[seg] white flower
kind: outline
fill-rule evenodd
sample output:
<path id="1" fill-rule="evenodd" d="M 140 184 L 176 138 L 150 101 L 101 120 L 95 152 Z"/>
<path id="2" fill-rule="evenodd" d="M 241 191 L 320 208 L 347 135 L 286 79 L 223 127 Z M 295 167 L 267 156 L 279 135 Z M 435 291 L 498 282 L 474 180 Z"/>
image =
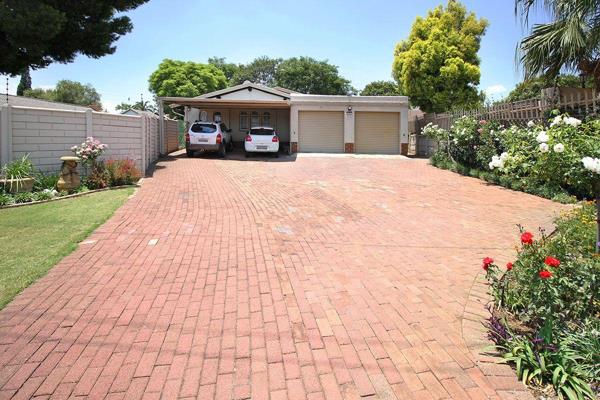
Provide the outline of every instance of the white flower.
<path id="1" fill-rule="evenodd" d="M 555 117 L 550 125 L 552 127 L 561 124 L 563 121 L 563 117 L 560 115 Z"/>
<path id="2" fill-rule="evenodd" d="M 527 125 L 530 129 L 531 128 L 535 126 L 535 122 L 531 120 L 527 123 Z"/>
<path id="3" fill-rule="evenodd" d="M 536 139 L 538 143 L 546 143 L 549 139 L 549 137 L 545 131 L 540 131 L 537 136 Z"/>
<path id="4" fill-rule="evenodd" d="M 545 153 L 549 151 L 549 147 L 547 143 L 540 143 L 539 148 L 542 153 Z"/>
<path id="5" fill-rule="evenodd" d="M 494 155 L 492 158 L 492 159 L 488 165 L 491 170 L 497 168 L 501 169 L 504 168 L 504 159 L 500 156 Z"/>
<path id="6" fill-rule="evenodd" d="M 568 125 L 570 125 L 576 127 L 580 125 L 582 123 L 581 120 L 572 117 L 568 117 L 563 119 L 564 123 L 565 123 Z"/>
<path id="7" fill-rule="evenodd" d="M 597 174 L 600 174 L 600 158 L 584 157 L 581 161 L 583 162 L 584 168 L 588 170 Z"/>
<path id="8" fill-rule="evenodd" d="M 504 161 L 508 158 L 509 154 L 507 152 L 503 152 L 500 156 L 500 160 Z"/>
<path id="9" fill-rule="evenodd" d="M 559 153 L 560 153 L 564 152 L 565 148 L 565 147 L 562 143 L 558 143 L 553 146 L 553 148 L 554 152 Z"/>

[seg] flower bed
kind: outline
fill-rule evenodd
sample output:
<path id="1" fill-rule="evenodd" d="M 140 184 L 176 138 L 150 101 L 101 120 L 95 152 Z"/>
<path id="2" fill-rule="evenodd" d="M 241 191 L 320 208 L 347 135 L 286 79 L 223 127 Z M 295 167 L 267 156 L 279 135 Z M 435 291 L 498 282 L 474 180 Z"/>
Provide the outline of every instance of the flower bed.
<path id="1" fill-rule="evenodd" d="M 71 149 L 82 161 L 87 173 L 79 186 L 68 191 L 64 190 L 60 191 L 56 190 L 59 179 L 59 174 L 45 174 L 35 171 L 31 163 L 25 155 L 22 160 L 18 160 L 3 167 L 2 171 L 19 171 L 19 178 L 25 174 L 29 177 L 34 178 L 33 190 L 20 193 L 12 193 L 10 188 L 0 185 L 0 208 L 13 205 L 46 201 L 85 192 L 112 187 L 128 186 L 137 183 L 141 177 L 141 173 L 135 165 L 134 161 L 129 159 L 100 161 L 99 158 L 107 146 L 90 136 L 79 146 L 75 146 Z M 5 172 L 4 175 L 8 177 L 16 175 Z"/>
<path id="2" fill-rule="evenodd" d="M 587 203 L 557 219 L 557 230 L 549 237 L 542 233 L 521 232 L 521 244 L 516 259 L 502 267 L 496 264 L 492 258 L 485 257 L 483 264 L 494 301 L 492 317 L 490 321 L 490 336 L 506 360 L 515 366 L 519 379 L 548 394 L 552 388 L 560 398 L 577 399 L 594 398 L 600 387 L 600 258 L 595 252 L 595 212 L 593 204 Z"/>
<path id="3" fill-rule="evenodd" d="M 437 140 L 440 144 L 439 149 L 430 160 L 433 165 L 480 178 L 513 189 L 565 202 L 571 197 L 582 199 L 592 199 L 594 195 L 593 184 L 600 171 L 600 120 L 595 119 L 583 122 L 567 116 L 559 115 L 551 120 L 548 127 L 532 121 L 525 126 L 516 126 L 506 127 L 495 121 L 476 120 L 467 116 L 457 120 L 449 131 L 430 124 L 423 129 L 424 134 Z"/>

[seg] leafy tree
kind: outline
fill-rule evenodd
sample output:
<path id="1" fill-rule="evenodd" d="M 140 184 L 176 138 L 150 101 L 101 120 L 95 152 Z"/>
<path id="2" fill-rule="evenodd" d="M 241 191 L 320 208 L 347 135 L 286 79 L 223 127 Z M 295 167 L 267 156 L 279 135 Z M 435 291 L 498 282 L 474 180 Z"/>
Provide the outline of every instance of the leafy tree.
<path id="1" fill-rule="evenodd" d="M 114 52 L 116 48 L 111 44 L 133 29 L 129 18 L 121 13 L 134 9 L 148 0 L 33 0 L 0 0 L 0 73 L 16 76 L 27 68 L 37 69 L 43 68 L 54 62 L 68 63 L 73 61 L 77 54 L 82 54 L 95 59 Z"/>
<path id="2" fill-rule="evenodd" d="M 460 2 L 450 0 L 446 7 L 441 6 L 429 11 L 425 18 L 418 17 L 415 21 L 408 39 L 398 43 L 395 50 L 393 66 L 393 76 L 399 84 L 402 92 L 410 97 L 411 102 L 426 112 L 441 112 L 456 108 L 467 108 L 476 107 L 482 100 L 477 88 L 480 80 L 480 61 L 477 55 L 481 39 L 485 32 L 488 22 L 484 19 L 477 19 L 474 13 L 468 12 Z"/>
<path id="3" fill-rule="evenodd" d="M 132 104 L 123 102 L 115 106 L 115 110 L 120 111 L 126 111 L 131 109 L 143 111 L 149 111 L 155 113 L 157 112 L 157 108 L 155 104 L 154 104 L 148 100 L 141 100 Z"/>
<path id="4" fill-rule="evenodd" d="M 244 65 L 240 65 L 238 70 L 233 75 L 230 81 L 230 85 L 235 85 L 240 84 L 247 80 L 248 81 L 269 86 L 274 86 L 275 82 L 276 72 L 282 61 L 282 58 L 270 58 L 266 56 L 262 56 L 257 58 L 248 64 Z"/>
<path id="5" fill-rule="evenodd" d="M 21 75 L 21 77 L 19 83 L 17 87 L 17 95 L 19 96 L 23 96 L 25 90 L 31 89 L 32 82 L 29 70 L 29 68 L 27 68 Z"/>
<path id="6" fill-rule="evenodd" d="M 164 59 L 159 66 L 151 75 L 149 79 L 149 90 L 158 97 L 170 96 L 195 97 L 206 93 L 225 88 L 227 85 L 227 81 L 226 77 L 222 71 L 214 65 L 191 62 L 187 62 L 168 59 Z"/>
<path id="7" fill-rule="evenodd" d="M 511 102 L 536 98 L 540 97 L 542 89 L 553 87 L 581 87 L 581 79 L 574 75 L 566 75 L 560 75 L 554 79 L 547 76 L 536 77 L 528 79 L 520 83 L 510 92 L 505 100 Z M 590 79 L 584 81 L 584 86 L 590 87 L 593 83 Z"/>
<path id="8" fill-rule="evenodd" d="M 66 103 L 91 107 L 95 109 L 102 109 L 101 102 L 101 96 L 91 84 L 83 84 L 75 81 L 67 80 L 61 80 L 57 82 L 55 89 L 48 89 L 44 90 L 39 88 L 27 90 L 24 93 L 25 96 Z"/>
<path id="9" fill-rule="evenodd" d="M 360 94 L 363 96 L 396 96 L 401 95 L 399 86 L 396 82 L 390 81 L 374 81 L 368 84 L 367 84 Z"/>
<path id="10" fill-rule="evenodd" d="M 338 67 L 333 65 L 329 64 L 327 60 L 319 61 L 309 57 L 293 58 L 284 60 L 278 67 L 275 80 L 277 85 L 283 87 L 306 94 L 343 95 L 356 91 L 350 84 L 350 81 L 340 76 L 338 71 Z"/>
<path id="11" fill-rule="evenodd" d="M 213 65 L 219 69 L 223 72 L 228 82 L 231 82 L 233 78 L 240 70 L 244 66 L 232 63 L 227 63 L 223 57 L 212 57 L 208 59 L 208 64 Z"/>
<path id="12" fill-rule="evenodd" d="M 527 78 L 543 75 L 553 78 L 559 75 L 562 70 L 580 71 L 586 75 L 593 78 L 596 88 L 600 90 L 600 0 L 515 0 L 515 9 L 528 24 L 530 11 L 537 6 L 541 6 L 549 12 L 551 21 L 547 23 L 535 24 L 532 28 L 531 33 L 520 42 L 520 60 Z"/>

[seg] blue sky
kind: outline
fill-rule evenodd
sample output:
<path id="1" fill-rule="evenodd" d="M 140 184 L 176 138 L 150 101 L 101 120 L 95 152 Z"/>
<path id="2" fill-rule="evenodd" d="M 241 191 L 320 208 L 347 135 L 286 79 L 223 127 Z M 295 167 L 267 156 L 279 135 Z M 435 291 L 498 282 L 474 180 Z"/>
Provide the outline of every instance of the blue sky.
<path id="1" fill-rule="evenodd" d="M 147 78 L 164 58 L 205 62 L 211 56 L 225 57 L 230 62 L 245 63 L 258 56 L 287 57 L 306 55 L 319 59 L 326 59 L 338 66 L 341 74 L 352 81 L 353 86 L 360 89 L 370 81 L 390 79 L 393 51 L 396 43 L 407 37 L 415 17 L 440 4 L 442 0 L 395 1 L 389 0 L 360 1 L 356 0 L 277 0 L 227 0 L 223 1 L 185 0 L 151 0 L 129 14 L 134 26 L 134 31 L 118 40 L 116 53 L 99 59 L 91 59 L 81 56 L 70 64 L 54 64 L 45 69 L 32 72 L 33 87 L 51 88 L 59 79 L 69 79 L 91 84 L 101 93 L 103 105 L 111 111 L 120 101 L 137 100 L 142 93 L 148 99 Z M 480 49 L 482 74 L 480 87 L 497 99 L 506 94 L 520 79 L 520 73 L 515 65 L 514 57 L 516 44 L 526 33 L 514 16 L 514 0 L 464 0 L 467 8 L 491 22 Z M 9 92 L 15 93 L 18 78 L 10 79 Z"/>

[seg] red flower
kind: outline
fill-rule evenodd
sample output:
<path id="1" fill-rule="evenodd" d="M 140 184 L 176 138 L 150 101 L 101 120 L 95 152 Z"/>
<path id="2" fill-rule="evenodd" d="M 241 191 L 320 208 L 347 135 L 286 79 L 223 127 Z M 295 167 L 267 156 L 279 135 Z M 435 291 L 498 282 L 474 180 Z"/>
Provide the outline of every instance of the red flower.
<path id="1" fill-rule="evenodd" d="M 483 259 L 483 263 L 482 268 L 486 271 L 487 271 L 490 265 L 493 264 L 494 260 L 492 258 L 488 257 L 487 257 Z"/>
<path id="2" fill-rule="evenodd" d="M 512 262 L 508 262 L 506 265 L 506 269 L 509 271 L 513 269 L 513 264 Z"/>
<path id="3" fill-rule="evenodd" d="M 550 271 L 546 270 L 541 270 L 539 273 L 540 278 L 543 279 L 547 279 L 551 277 L 552 277 L 552 273 Z"/>
<path id="4" fill-rule="evenodd" d="M 556 258 L 549 256 L 547 256 L 544 261 L 545 264 L 551 267 L 558 267 L 560 264 L 560 260 L 559 260 Z"/>
<path id="5" fill-rule="evenodd" d="M 529 232 L 524 232 L 521 236 L 521 243 L 524 244 L 532 244 L 533 242 L 533 234 Z"/>

